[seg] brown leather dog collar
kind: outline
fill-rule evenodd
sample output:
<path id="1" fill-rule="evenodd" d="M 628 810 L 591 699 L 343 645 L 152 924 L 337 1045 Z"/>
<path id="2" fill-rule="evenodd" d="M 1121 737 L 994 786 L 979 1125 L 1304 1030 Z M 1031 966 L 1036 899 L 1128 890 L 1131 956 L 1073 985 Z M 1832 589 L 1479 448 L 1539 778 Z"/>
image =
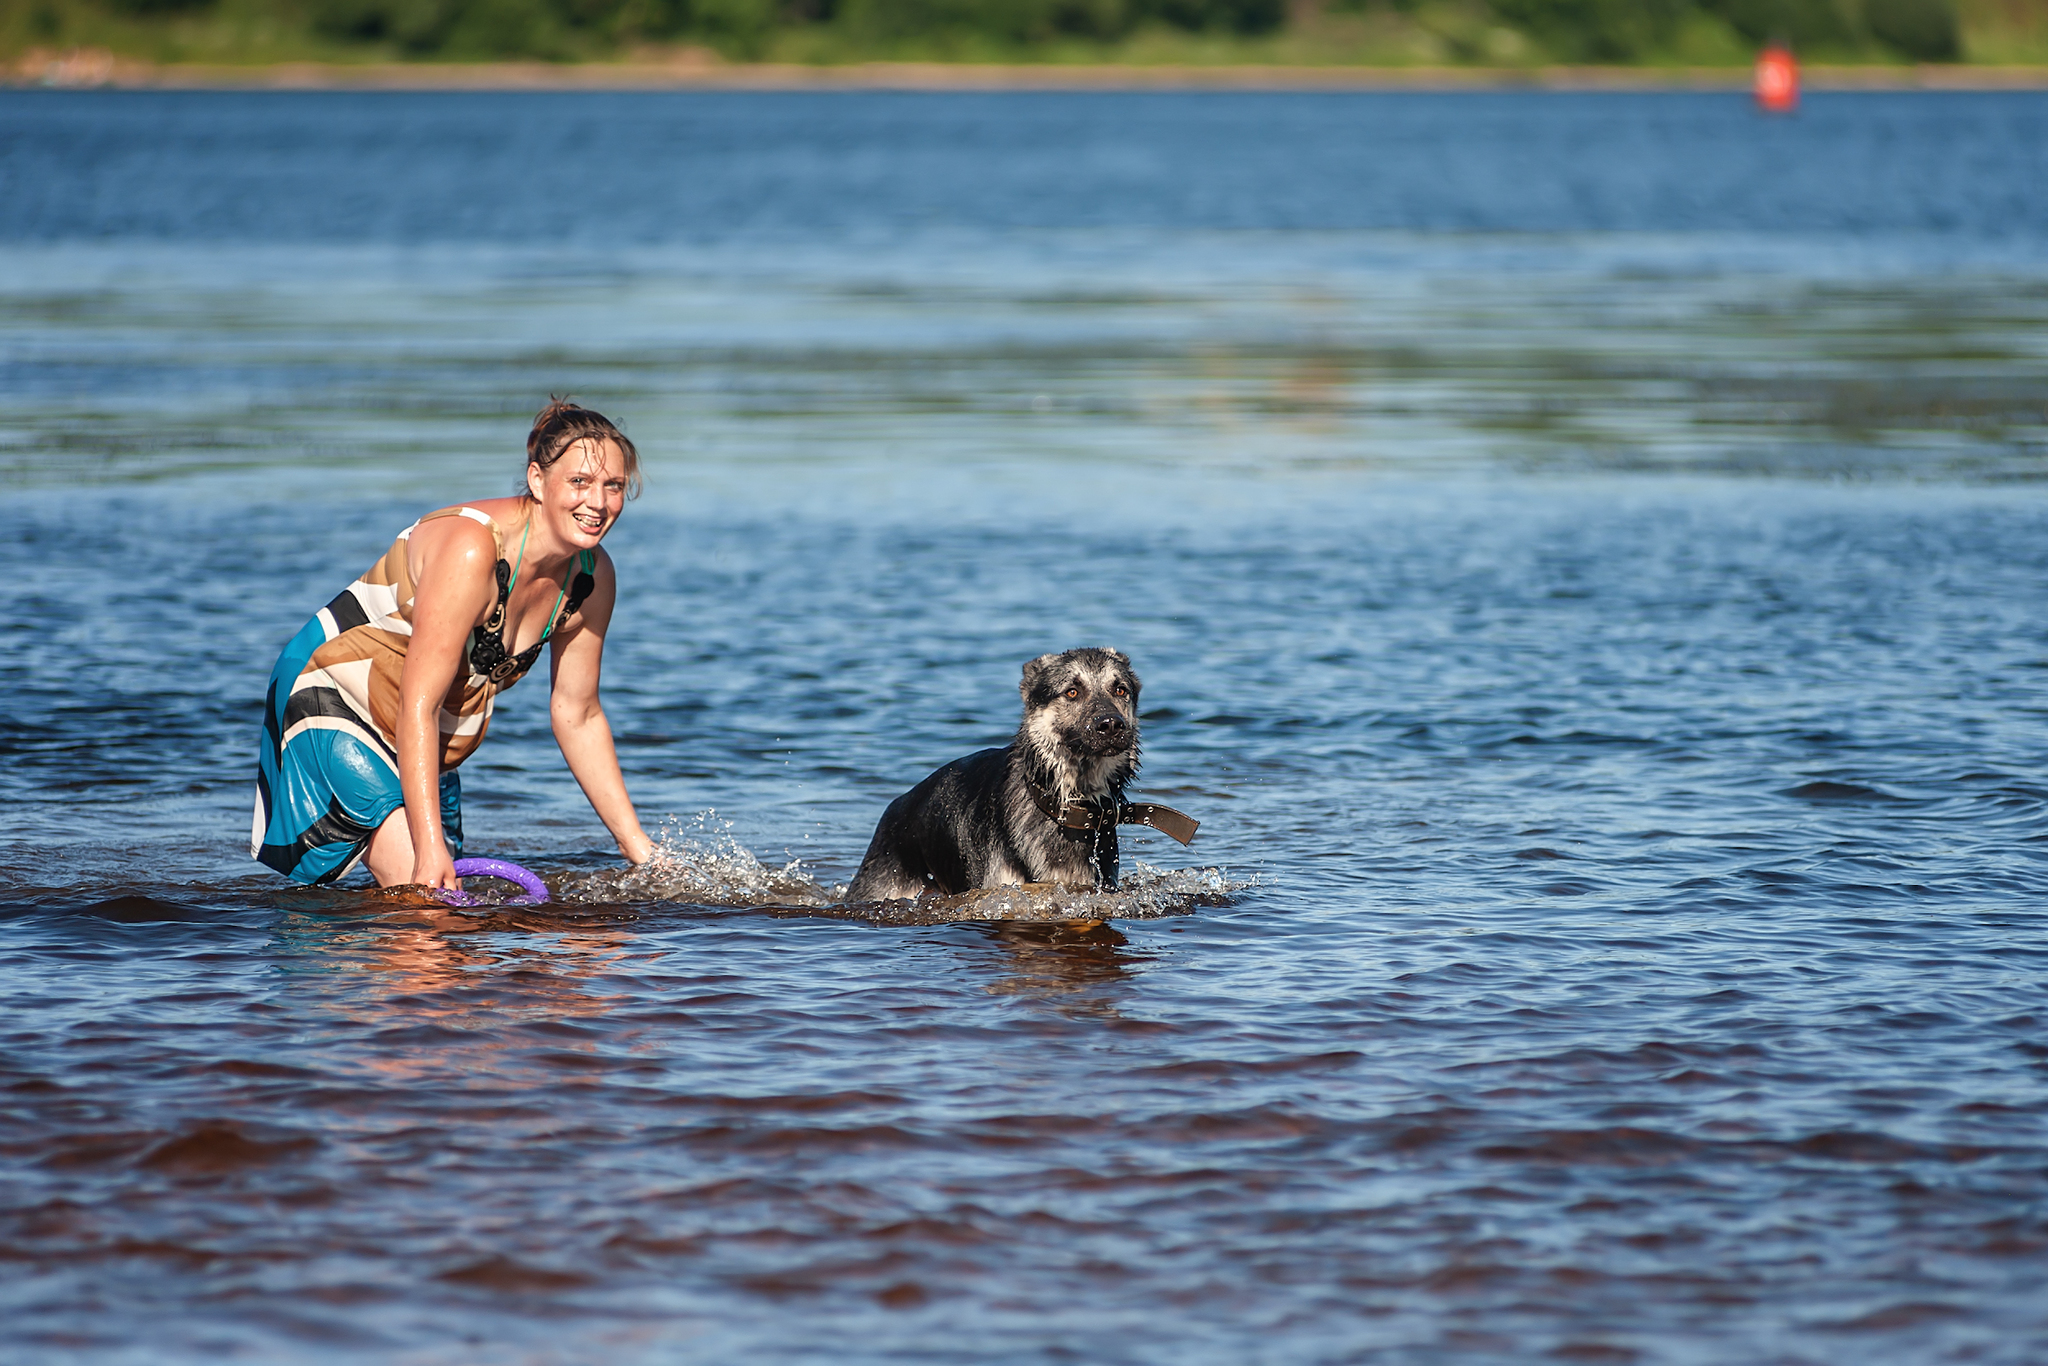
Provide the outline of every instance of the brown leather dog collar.
<path id="1" fill-rule="evenodd" d="M 1161 804 L 1125 802 L 1118 798 L 1113 802 L 1089 803 L 1076 799 L 1055 807 L 1052 795 L 1032 783 L 1031 788 L 1035 802 L 1044 813 L 1065 830 L 1103 832 L 1125 824 L 1144 825 L 1161 831 L 1185 846 L 1190 844 L 1198 829 L 1200 822 L 1173 808 Z"/>
<path id="2" fill-rule="evenodd" d="M 1161 804 L 1120 802 L 1117 824 L 1142 824 L 1161 831 L 1185 846 L 1190 844 L 1201 823 L 1176 809 Z"/>

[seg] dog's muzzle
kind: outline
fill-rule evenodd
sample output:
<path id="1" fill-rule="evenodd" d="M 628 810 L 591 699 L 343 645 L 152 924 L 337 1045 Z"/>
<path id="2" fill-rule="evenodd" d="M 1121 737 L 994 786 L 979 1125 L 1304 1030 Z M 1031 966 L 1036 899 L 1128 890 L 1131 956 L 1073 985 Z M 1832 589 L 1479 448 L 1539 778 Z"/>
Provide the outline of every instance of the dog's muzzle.
<path id="1" fill-rule="evenodd" d="M 1120 714 L 1106 713 L 1094 717 L 1084 726 L 1068 732 L 1066 739 L 1069 747 L 1081 752 L 1097 756 L 1126 752 L 1131 748 L 1135 730 Z"/>

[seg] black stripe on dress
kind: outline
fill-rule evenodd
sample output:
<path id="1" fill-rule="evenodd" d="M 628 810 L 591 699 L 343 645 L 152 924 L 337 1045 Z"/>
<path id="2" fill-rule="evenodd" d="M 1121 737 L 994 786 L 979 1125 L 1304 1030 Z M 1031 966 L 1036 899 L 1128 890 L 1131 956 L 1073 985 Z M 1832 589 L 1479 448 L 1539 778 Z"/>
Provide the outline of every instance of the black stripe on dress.
<path id="1" fill-rule="evenodd" d="M 333 798 L 326 814 L 317 820 L 289 845 L 264 844 L 258 856 L 259 862 L 288 876 L 306 854 L 316 847 L 336 844 L 365 845 L 375 830 L 352 819 L 342 810 L 338 798 Z M 332 882 L 340 876 L 346 866 L 345 861 L 316 880 L 316 885 Z"/>
<path id="2" fill-rule="evenodd" d="M 312 718 L 328 718 L 351 722 L 351 733 L 375 743 L 376 747 L 396 766 L 396 755 L 392 748 L 374 728 L 368 724 L 357 710 L 337 688 L 316 685 L 294 689 L 287 701 L 284 711 L 282 733 L 287 734 L 299 723 Z"/>
<path id="3" fill-rule="evenodd" d="M 355 628 L 366 625 L 370 622 L 369 614 L 350 589 L 345 589 L 332 600 L 325 609 L 332 619 L 336 628 L 335 637 Z"/>
<path id="4" fill-rule="evenodd" d="M 282 735 L 276 712 L 276 698 L 277 684 L 274 678 L 268 687 L 264 704 L 263 730 L 271 755 L 281 755 Z"/>

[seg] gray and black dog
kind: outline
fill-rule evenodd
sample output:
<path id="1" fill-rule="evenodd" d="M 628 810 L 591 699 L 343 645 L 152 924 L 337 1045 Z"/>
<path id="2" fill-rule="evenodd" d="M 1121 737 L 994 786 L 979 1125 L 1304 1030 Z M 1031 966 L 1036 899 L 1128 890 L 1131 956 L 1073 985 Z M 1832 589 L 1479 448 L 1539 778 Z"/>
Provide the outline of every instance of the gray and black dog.
<path id="1" fill-rule="evenodd" d="M 1036 881 L 1115 890 L 1119 877 L 1118 824 L 1146 823 L 1187 844 L 1198 823 L 1171 808 L 1123 801 L 1139 763 L 1138 699 L 1141 685 L 1126 656 L 1108 648 L 1085 648 L 1037 657 L 1024 666 L 1020 685 L 1024 718 L 1008 746 L 980 751 L 938 769 L 886 808 L 848 894 L 851 901 L 878 901 Z"/>

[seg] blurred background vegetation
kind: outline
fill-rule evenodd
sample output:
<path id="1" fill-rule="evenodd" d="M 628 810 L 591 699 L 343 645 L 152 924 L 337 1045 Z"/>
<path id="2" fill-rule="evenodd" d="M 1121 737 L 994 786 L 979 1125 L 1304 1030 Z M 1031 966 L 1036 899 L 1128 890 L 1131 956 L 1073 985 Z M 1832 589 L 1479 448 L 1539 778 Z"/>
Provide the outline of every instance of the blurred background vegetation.
<path id="1" fill-rule="evenodd" d="M 0 0 L 0 53 L 27 73 L 40 55 L 86 47 L 146 60 L 215 62 L 671 58 L 692 48 L 727 59 L 826 62 L 874 60 L 1532 66 L 1558 62 L 1716 67 L 1746 63 L 1766 39 L 1786 41 L 1806 60 L 1845 62 L 2048 62 L 2048 0 Z"/>

